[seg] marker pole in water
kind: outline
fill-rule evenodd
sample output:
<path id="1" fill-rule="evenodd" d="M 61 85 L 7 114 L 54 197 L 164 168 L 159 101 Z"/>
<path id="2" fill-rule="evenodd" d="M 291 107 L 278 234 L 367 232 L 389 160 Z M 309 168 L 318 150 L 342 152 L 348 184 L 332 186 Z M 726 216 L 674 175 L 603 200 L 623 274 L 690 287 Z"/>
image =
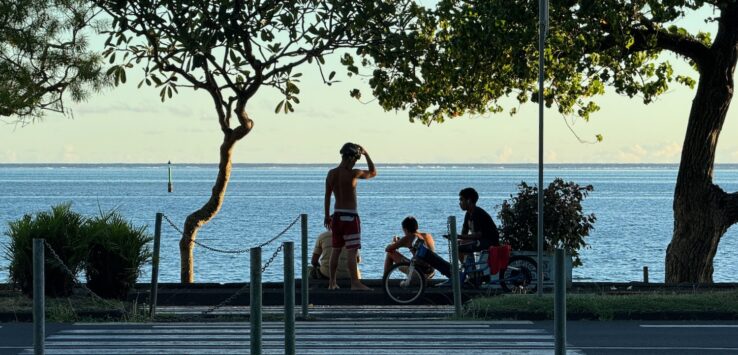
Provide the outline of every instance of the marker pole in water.
<path id="1" fill-rule="evenodd" d="M 170 194 L 173 190 L 172 177 L 171 165 L 171 161 L 169 161 L 168 164 L 168 191 Z"/>

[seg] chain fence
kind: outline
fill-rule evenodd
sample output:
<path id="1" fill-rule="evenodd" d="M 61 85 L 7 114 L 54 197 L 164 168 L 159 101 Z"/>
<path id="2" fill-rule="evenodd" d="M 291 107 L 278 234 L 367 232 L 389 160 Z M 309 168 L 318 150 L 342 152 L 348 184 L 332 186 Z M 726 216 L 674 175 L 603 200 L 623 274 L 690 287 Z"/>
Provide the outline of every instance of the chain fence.
<path id="1" fill-rule="evenodd" d="M 190 320 L 209 315 L 213 312 L 229 304 L 238 297 L 250 289 L 250 284 L 247 283 L 230 296 L 219 303 L 201 312 L 201 313 L 179 319 L 186 320 Z M 223 249 L 206 245 L 193 239 L 194 244 L 207 250 L 218 253 L 227 254 L 242 254 L 250 251 L 253 247 L 238 249 Z M 300 219 L 299 215 L 294 219 L 284 229 L 275 236 L 266 241 L 259 244 L 255 247 L 264 248 L 277 240 L 291 230 Z M 280 244 L 261 268 L 262 275 L 282 251 L 284 244 Z M 185 234 L 167 215 L 162 214 L 163 217 L 172 228 L 181 235 Z"/>
<path id="2" fill-rule="evenodd" d="M 193 243 L 200 247 L 214 252 L 226 254 L 242 254 L 248 252 L 252 247 L 247 248 L 231 250 L 218 248 L 206 245 L 196 240 L 193 240 Z M 290 230 L 297 222 L 300 218 L 299 214 L 288 226 L 274 237 L 256 246 L 262 248 L 263 248 L 278 239 Z M 163 218 L 167 221 L 170 226 L 181 235 L 184 235 L 184 233 L 167 215 L 163 214 Z"/>
<path id="3" fill-rule="evenodd" d="M 104 305 L 115 309 L 121 312 L 121 316 L 125 319 L 131 319 L 132 313 L 137 313 L 135 309 L 130 312 L 120 303 L 113 302 L 98 295 L 86 286 L 85 284 L 78 281 L 76 273 L 71 270 L 62 260 L 61 258 L 49 243 L 44 239 L 45 248 L 49 251 L 51 256 L 54 260 L 61 268 L 72 280 L 74 284 L 82 289 L 96 301 Z"/>

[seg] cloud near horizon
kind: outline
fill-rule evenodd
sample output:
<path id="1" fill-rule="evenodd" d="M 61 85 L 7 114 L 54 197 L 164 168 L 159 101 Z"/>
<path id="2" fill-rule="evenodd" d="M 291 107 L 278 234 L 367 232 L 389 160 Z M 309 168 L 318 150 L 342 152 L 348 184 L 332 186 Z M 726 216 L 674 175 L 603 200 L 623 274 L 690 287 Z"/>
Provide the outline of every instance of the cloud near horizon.
<path id="1" fill-rule="evenodd" d="M 624 163 L 679 163 L 682 147 L 681 145 L 674 142 L 643 146 L 639 144 L 635 144 L 629 147 L 620 150 L 616 155 L 616 161 Z"/>

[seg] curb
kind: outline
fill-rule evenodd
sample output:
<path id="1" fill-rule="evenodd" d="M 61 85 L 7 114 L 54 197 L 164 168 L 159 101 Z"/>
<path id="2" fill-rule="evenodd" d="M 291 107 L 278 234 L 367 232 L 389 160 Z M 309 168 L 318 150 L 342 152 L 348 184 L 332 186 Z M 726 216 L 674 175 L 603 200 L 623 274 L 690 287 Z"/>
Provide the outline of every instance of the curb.
<path id="1" fill-rule="evenodd" d="M 567 313 L 567 320 L 574 321 L 586 320 L 597 321 L 626 320 L 661 321 L 693 321 L 738 320 L 738 313 L 724 312 L 696 311 L 658 312 L 654 311 L 652 312 L 615 312 L 609 315 L 599 315 L 589 312 L 575 312 Z M 502 320 L 506 319 L 538 321 L 547 320 L 553 320 L 553 312 L 535 312 L 521 311 L 519 312 L 497 312 L 485 314 L 477 314 L 473 312 L 466 313 L 467 316 L 477 319 Z"/>

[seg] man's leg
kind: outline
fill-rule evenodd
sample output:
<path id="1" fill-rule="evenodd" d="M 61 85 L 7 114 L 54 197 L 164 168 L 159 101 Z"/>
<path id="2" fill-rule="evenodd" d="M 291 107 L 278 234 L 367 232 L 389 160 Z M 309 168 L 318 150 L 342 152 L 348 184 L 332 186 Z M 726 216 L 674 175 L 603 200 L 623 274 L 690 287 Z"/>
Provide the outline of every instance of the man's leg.
<path id="1" fill-rule="evenodd" d="M 409 262 L 409 260 L 403 255 L 394 249 L 393 251 L 387 252 L 384 265 L 384 271 L 383 275 L 386 275 L 394 264 L 405 262 Z"/>
<path id="2" fill-rule="evenodd" d="M 458 247 L 458 251 L 459 261 L 462 265 L 466 260 L 466 257 L 471 254 L 473 255 L 474 250 L 473 249 L 475 245 L 475 241 L 462 240 L 464 241 L 459 241 Z"/>
<path id="3" fill-rule="evenodd" d="M 351 289 L 354 290 L 372 290 L 362 283 L 358 277 L 357 254 L 358 249 L 347 249 L 347 265 L 351 280 Z"/>
<path id="4" fill-rule="evenodd" d="M 392 252 L 386 252 L 386 255 L 384 263 L 383 275 L 386 275 L 394 263 L 392 257 Z"/>
<path id="5" fill-rule="evenodd" d="M 337 247 L 332 248 L 330 260 L 329 265 L 329 280 L 328 289 L 337 289 L 338 287 L 336 281 L 336 276 L 339 257 L 343 248 Z M 355 257 L 355 252 L 354 255 Z"/>

